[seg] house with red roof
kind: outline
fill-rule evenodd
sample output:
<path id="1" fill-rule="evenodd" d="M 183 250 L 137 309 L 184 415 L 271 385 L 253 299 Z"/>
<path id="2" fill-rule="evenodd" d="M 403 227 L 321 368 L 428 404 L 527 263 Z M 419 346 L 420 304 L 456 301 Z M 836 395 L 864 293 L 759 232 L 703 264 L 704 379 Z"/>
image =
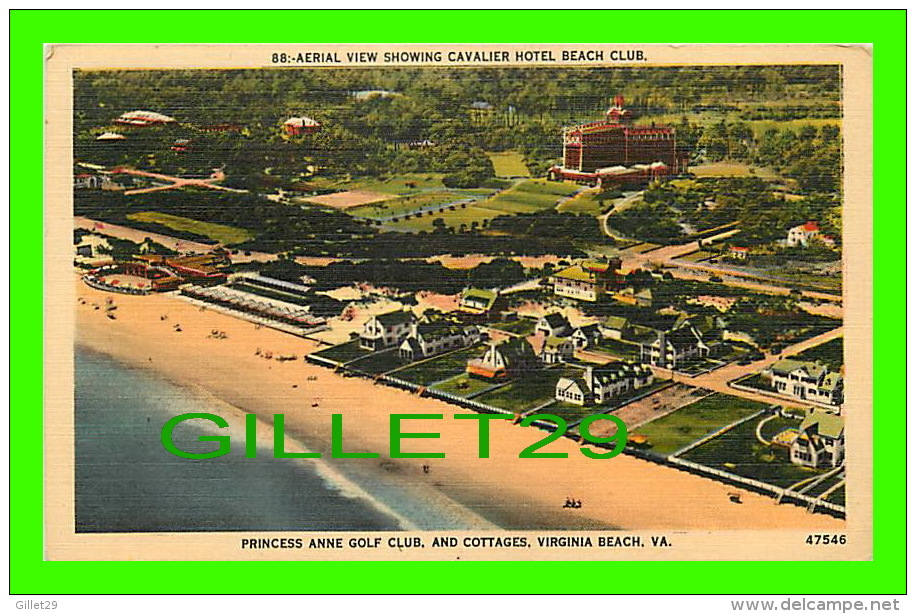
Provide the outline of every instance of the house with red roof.
<path id="1" fill-rule="evenodd" d="M 741 246 L 730 246 L 728 255 L 732 258 L 736 260 L 746 260 L 748 256 L 749 248 Z"/>
<path id="2" fill-rule="evenodd" d="M 813 240 L 820 236 L 820 230 L 818 222 L 814 221 L 808 221 L 807 223 L 791 228 L 788 232 L 786 243 L 788 247 L 801 246 L 807 246 Z"/>

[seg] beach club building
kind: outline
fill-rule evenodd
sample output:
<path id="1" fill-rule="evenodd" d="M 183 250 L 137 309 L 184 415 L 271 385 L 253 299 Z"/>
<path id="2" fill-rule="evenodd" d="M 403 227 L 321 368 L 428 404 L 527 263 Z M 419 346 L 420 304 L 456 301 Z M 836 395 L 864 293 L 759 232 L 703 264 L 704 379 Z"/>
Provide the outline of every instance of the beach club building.
<path id="1" fill-rule="evenodd" d="M 582 301 L 595 302 L 603 298 L 609 289 L 616 284 L 616 273 L 620 268 L 622 261 L 618 258 L 611 258 L 607 262 L 587 261 L 567 267 L 555 273 L 552 277 L 554 295 L 571 298 Z"/>
<path id="2" fill-rule="evenodd" d="M 795 464 L 816 468 L 821 467 L 837 467 L 843 462 L 845 454 L 845 441 L 844 418 L 839 415 L 822 410 L 812 408 L 803 420 L 798 430 L 798 434 L 790 446 L 790 459 Z"/>
<path id="3" fill-rule="evenodd" d="M 370 317 L 363 325 L 363 329 L 360 338 L 360 348 L 376 351 L 399 346 L 410 334 L 418 318 L 409 310 L 398 310 Z"/>
<path id="4" fill-rule="evenodd" d="M 185 256 L 172 256 L 149 254 L 143 254 L 133 257 L 137 260 L 169 270 L 179 277 L 199 285 L 214 285 L 221 284 L 227 281 L 228 277 L 223 267 L 230 262 L 227 254 L 214 252 L 209 254 L 200 254 Z"/>
<path id="5" fill-rule="evenodd" d="M 654 375 L 648 366 L 630 362 L 617 362 L 604 365 L 587 367 L 583 376 L 579 378 L 560 378 L 556 384 L 555 397 L 558 401 L 567 402 L 582 406 L 605 403 L 628 392 L 640 389 L 653 383 Z"/>

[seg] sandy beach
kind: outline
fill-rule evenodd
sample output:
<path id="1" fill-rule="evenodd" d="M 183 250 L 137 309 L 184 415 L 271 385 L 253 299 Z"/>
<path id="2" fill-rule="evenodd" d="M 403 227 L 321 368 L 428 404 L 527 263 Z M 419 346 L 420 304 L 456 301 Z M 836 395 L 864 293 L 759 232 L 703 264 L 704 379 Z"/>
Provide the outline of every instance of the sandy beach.
<path id="1" fill-rule="evenodd" d="M 562 438 L 541 451 L 569 453 L 569 458 L 518 459 L 519 451 L 542 438 L 543 432 L 498 420 L 491 423 L 490 458 L 478 458 L 478 421 L 452 418 L 470 411 L 357 378 L 345 378 L 329 370 L 303 362 L 302 357 L 317 348 L 316 343 L 209 310 L 170 295 L 131 296 L 110 294 L 91 289 L 77 278 L 76 333 L 78 343 L 138 367 L 152 369 L 178 384 L 203 391 L 246 412 L 254 412 L 269 423 L 275 413 L 285 414 L 287 433 L 310 449 L 329 455 L 331 414 L 342 414 L 345 452 L 378 452 L 379 459 L 336 459 L 335 463 L 359 463 L 359 471 L 372 471 L 428 492 L 430 497 L 448 497 L 496 525 L 515 528 L 736 529 L 788 528 L 833 531 L 842 530 L 844 522 L 749 492 L 742 492 L 743 505 L 732 504 L 727 495 L 734 487 L 623 455 L 609 460 L 586 459 L 572 440 Z M 403 432 L 441 432 L 439 439 L 402 439 L 403 452 L 445 452 L 445 459 L 389 459 L 389 421 L 391 414 L 443 414 L 444 419 L 403 420 Z M 296 355 L 300 360 L 280 362 L 259 356 L 257 350 Z M 573 510 L 561 508 L 567 496 L 583 500 L 583 509 Z M 103 303 L 110 298 L 114 300 L 116 320 L 107 318 Z M 226 332 L 226 339 L 211 338 L 213 329 Z"/>

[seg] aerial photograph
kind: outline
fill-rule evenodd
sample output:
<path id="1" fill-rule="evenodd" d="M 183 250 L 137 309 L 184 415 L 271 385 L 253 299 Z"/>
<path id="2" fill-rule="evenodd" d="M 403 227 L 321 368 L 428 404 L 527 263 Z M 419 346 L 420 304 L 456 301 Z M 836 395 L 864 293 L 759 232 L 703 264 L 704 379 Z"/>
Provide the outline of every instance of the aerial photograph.
<path id="1" fill-rule="evenodd" d="M 374 66 L 350 68 L 177 69 L 79 69 L 72 71 L 73 268 L 65 273 L 75 289 L 75 532 L 80 533 L 233 532 L 247 531 L 764 530 L 842 531 L 847 520 L 843 285 L 843 73 L 840 64 L 676 66 Z"/>

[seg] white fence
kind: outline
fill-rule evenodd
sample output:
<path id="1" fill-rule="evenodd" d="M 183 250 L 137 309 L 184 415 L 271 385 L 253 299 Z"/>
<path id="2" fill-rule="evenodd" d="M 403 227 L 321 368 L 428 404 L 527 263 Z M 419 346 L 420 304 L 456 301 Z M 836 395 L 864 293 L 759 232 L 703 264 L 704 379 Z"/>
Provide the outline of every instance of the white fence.
<path id="1" fill-rule="evenodd" d="M 666 460 L 672 465 L 682 467 L 693 472 L 717 477 L 728 482 L 736 482 L 750 487 L 754 489 L 772 493 L 779 499 L 794 499 L 805 504 L 810 508 L 823 508 L 841 514 L 845 517 L 845 507 L 825 500 L 755 480 L 675 457 L 670 455 Z"/>

